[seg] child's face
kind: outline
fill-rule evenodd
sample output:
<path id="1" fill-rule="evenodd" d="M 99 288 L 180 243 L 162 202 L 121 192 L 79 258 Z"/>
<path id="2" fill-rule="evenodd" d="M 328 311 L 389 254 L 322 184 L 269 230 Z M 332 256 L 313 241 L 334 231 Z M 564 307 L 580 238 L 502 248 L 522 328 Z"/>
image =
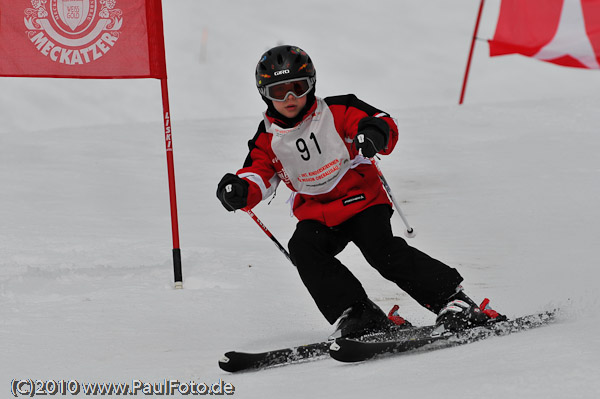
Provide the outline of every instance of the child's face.
<path id="1" fill-rule="evenodd" d="M 296 98 L 293 94 L 289 94 L 284 101 L 272 101 L 275 108 L 279 113 L 288 118 L 292 118 L 296 117 L 306 104 L 307 96 L 304 96 L 300 98 Z"/>

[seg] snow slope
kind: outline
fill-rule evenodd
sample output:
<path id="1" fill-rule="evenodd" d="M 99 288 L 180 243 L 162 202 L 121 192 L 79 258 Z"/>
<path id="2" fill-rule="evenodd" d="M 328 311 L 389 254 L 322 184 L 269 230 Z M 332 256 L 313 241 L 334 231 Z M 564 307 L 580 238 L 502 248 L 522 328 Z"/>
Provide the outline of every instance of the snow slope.
<path id="1" fill-rule="evenodd" d="M 456 105 L 478 1 L 472 0 L 386 1 L 307 1 L 303 3 L 229 0 L 164 0 L 164 8 L 183 267 L 185 289 L 173 290 L 169 209 L 158 81 L 117 81 L 0 79 L 0 222 L 0 392 L 9 393 L 11 379 L 76 379 L 82 382 L 158 382 L 169 379 L 210 384 L 222 380 L 235 386 L 234 398 L 369 398 L 373 397 L 470 398 L 598 398 L 600 393 L 600 322 L 594 311 L 599 306 L 597 240 L 600 235 L 600 154 L 598 71 L 573 70 L 514 56 L 489 59 L 485 42 L 478 42 L 465 105 Z M 254 89 L 253 68 L 262 51 L 281 42 L 302 45 L 317 64 L 319 96 L 351 92 L 398 117 L 402 138 L 395 152 L 381 161 L 382 170 L 419 235 L 409 243 L 456 267 L 465 278 L 465 288 L 476 300 L 488 296 L 497 309 L 512 317 L 557 306 L 565 309 L 558 324 L 546 328 L 457 348 L 346 366 L 330 360 L 237 375 L 221 372 L 216 361 L 228 350 L 261 350 L 311 342 L 327 336 L 332 330 L 316 309 L 294 269 L 244 213 L 226 213 L 213 195 L 220 176 L 240 167 L 264 106 Z M 399 303 L 403 315 L 419 325 L 433 322 L 433 316 L 367 266 L 352 245 L 340 255 L 383 309 Z M 296 226 L 285 201 L 290 192 L 283 186 L 271 204 L 262 203 L 254 211 L 284 244 Z M 481 37 L 491 37 L 498 4 L 487 1 Z M 392 221 L 399 236 L 404 228 L 396 215 Z"/>

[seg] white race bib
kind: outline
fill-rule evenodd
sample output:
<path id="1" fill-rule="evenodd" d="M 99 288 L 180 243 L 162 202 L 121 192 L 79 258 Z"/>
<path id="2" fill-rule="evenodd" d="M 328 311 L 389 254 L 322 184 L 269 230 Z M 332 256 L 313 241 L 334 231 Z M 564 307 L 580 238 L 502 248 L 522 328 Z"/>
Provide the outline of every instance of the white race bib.
<path id="1" fill-rule="evenodd" d="M 285 129 L 275 124 L 270 123 L 265 116 L 265 122 L 266 130 L 273 135 L 271 146 L 295 190 L 299 193 L 311 195 L 323 194 L 331 191 L 351 167 L 350 155 L 344 142 L 336 130 L 333 116 L 329 108 L 322 99 L 316 98 L 317 106 L 315 111 L 301 123 L 293 128 Z"/>

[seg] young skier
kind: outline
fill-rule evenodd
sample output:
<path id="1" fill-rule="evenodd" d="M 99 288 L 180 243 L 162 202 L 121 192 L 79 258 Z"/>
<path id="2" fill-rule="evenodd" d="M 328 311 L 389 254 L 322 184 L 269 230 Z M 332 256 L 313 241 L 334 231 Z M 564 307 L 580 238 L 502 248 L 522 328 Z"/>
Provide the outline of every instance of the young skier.
<path id="1" fill-rule="evenodd" d="M 369 299 L 360 282 L 336 257 L 351 241 L 359 248 L 368 263 L 385 278 L 395 283 L 419 303 L 438 315 L 436 321 L 439 329 L 453 330 L 488 322 L 499 315 L 490 309 L 481 310 L 462 290 L 459 284 L 463 279 L 455 269 L 408 245 L 404 239 L 393 235 L 390 222 L 392 206 L 370 159 L 377 154 L 390 155 L 398 140 L 398 127 L 388 114 L 360 100 L 352 94 L 321 98 L 315 96 L 316 72 L 312 61 L 306 52 L 296 46 L 285 45 L 272 48 L 262 55 L 255 71 L 257 89 L 268 107 L 254 137 L 249 143 L 249 153 L 242 168 L 235 174 L 227 173 L 218 184 L 217 197 L 228 211 L 252 208 L 272 195 L 282 180 L 293 193 L 292 210 L 299 222 L 288 244 L 290 255 L 304 284 L 321 312 L 331 325 L 338 321 L 333 337 L 355 337 L 371 332 L 388 329 L 393 324 L 406 322 L 396 314 L 387 315 Z"/>

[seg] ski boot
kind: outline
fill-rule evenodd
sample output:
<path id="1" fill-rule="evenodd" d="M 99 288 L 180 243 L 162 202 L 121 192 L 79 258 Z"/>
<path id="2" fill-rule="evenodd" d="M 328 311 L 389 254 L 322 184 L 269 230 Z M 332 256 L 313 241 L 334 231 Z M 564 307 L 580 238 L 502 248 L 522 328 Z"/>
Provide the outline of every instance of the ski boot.
<path id="1" fill-rule="evenodd" d="M 400 325 L 406 325 L 408 328 L 411 324 L 397 314 L 397 308 L 393 309 L 388 317 L 377 305 L 367 298 L 354 304 L 349 308 L 345 310 L 338 320 L 335 331 L 329 338 L 331 340 L 339 338 L 357 338 L 364 335 L 380 332 L 389 331 L 393 326 Z"/>
<path id="2" fill-rule="evenodd" d="M 436 327 L 432 335 L 442 335 L 447 332 L 454 332 L 486 324 L 492 322 L 507 320 L 506 316 L 500 314 L 489 307 L 489 299 L 485 298 L 480 307 L 462 291 L 462 287 L 459 287 L 457 291 L 453 296 L 449 298 L 449 302 L 440 310 L 436 319 Z"/>

